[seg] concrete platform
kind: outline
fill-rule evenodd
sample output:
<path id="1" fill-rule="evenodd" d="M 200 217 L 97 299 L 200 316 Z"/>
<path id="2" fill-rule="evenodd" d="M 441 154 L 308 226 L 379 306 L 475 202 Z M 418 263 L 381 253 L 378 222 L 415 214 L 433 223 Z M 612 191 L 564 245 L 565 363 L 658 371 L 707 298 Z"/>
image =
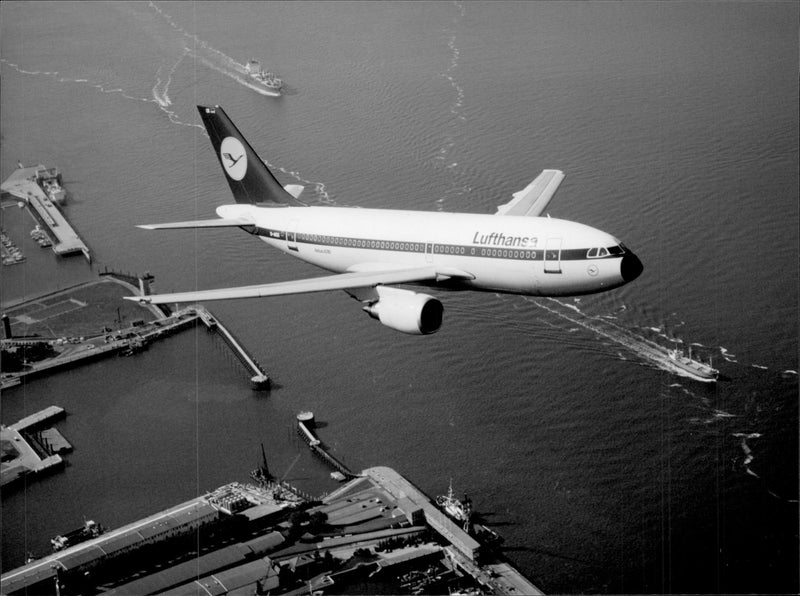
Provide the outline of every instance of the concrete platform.
<path id="1" fill-rule="evenodd" d="M 81 252 L 91 262 L 91 256 L 89 250 L 55 204 L 54 205 L 37 181 L 37 175 L 42 171 L 48 169 L 41 165 L 17 168 L 0 186 L 1 190 L 25 201 L 32 211 L 46 226 L 51 236 L 55 241 L 53 245 L 53 251 L 60 256 Z"/>
<path id="2" fill-rule="evenodd" d="M 38 474 L 64 464 L 63 459 L 58 455 L 41 458 L 34 449 L 17 430 L 3 427 L 0 431 L 0 444 L 2 444 L 3 461 L 0 465 L 0 486 L 6 486 L 20 480 L 30 474 Z"/>

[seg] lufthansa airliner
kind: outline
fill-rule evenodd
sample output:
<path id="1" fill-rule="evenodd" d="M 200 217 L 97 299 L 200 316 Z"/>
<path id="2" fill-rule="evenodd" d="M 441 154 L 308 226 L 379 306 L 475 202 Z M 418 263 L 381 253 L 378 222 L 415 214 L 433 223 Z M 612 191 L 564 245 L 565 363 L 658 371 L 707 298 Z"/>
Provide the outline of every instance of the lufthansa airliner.
<path id="1" fill-rule="evenodd" d="M 364 311 L 388 327 L 409 334 L 432 334 L 441 328 L 444 310 L 441 301 L 430 295 L 395 286 L 408 285 L 455 290 L 474 290 L 542 296 L 576 296 L 615 289 L 637 278 L 644 268 L 635 254 L 614 236 L 586 225 L 542 215 L 565 175 L 559 170 L 545 170 L 492 215 L 305 205 L 299 198 L 303 186 L 280 184 L 220 106 L 197 106 L 236 203 L 216 208 L 218 219 L 142 225 L 146 229 L 163 229 L 236 227 L 261 238 L 268 245 L 336 274 L 300 280 L 239 287 L 131 297 L 127 299 L 153 304 L 207 301 L 343 290 L 360 302 Z"/>

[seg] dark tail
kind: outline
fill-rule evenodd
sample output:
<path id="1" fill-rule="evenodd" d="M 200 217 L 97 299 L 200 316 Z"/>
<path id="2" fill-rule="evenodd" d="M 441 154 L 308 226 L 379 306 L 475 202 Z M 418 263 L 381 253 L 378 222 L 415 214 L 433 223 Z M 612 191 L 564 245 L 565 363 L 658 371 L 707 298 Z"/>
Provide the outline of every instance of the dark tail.
<path id="1" fill-rule="evenodd" d="M 280 204 L 298 206 L 303 205 L 286 191 L 258 156 L 221 107 L 198 106 L 198 110 L 237 203 L 266 204 Z"/>

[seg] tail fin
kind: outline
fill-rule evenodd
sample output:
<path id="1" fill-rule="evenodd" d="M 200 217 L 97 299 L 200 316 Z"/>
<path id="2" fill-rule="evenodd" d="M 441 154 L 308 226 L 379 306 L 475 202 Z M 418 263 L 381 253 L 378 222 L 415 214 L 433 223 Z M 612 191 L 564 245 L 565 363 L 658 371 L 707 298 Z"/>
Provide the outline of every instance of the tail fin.
<path id="1" fill-rule="evenodd" d="M 258 156 L 221 107 L 197 106 L 204 124 L 237 203 L 264 204 L 279 204 L 297 206 L 304 205 L 285 190 Z"/>

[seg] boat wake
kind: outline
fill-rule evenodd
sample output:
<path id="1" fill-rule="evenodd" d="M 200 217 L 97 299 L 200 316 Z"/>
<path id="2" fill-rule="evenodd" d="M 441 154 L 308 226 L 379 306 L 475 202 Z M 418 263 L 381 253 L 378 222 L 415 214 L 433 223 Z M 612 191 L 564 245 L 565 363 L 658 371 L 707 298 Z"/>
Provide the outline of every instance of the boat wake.
<path id="1" fill-rule="evenodd" d="M 713 382 L 714 379 L 703 379 L 684 370 L 671 355 L 671 349 L 615 323 L 613 315 L 599 316 L 594 316 L 584 313 L 576 304 L 566 303 L 555 298 L 537 299 L 526 297 L 521 297 L 526 301 L 531 303 L 545 310 L 626 348 L 636 356 L 661 369 L 680 376 L 702 381 Z M 665 334 L 660 327 L 645 327 L 672 341 L 676 341 Z M 702 344 L 694 343 L 690 346 L 703 347 Z M 677 343 L 683 343 L 681 339 Z"/>
<path id="2" fill-rule="evenodd" d="M 256 85 L 250 81 L 246 65 L 238 62 L 199 38 L 198 36 L 190 33 L 174 21 L 172 17 L 152 1 L 148 6 L 158 13 L 169 25 L 173 30 L 181 35 L 186 43 L 184 51 L 205 66 L 230 78 L 240 84 L 263 95 L 270 96 L 279 95 L 276 93 L 271 93 Z"/>
<path id="3" fill-rule="evenodd" d="M 162 67 L 159 67 L 156 77 L 156 82 L 152 90 L 153 99 L 162 107 L 166 107 L 171 106 L 172 102 L 168 94 L 169 86 L 172 80 L 172 77 L 184 58 L 188 54 L 185 51 L 178 59 L 168 72 L 166 79 L 163 83 L 160 77 L 161 73 Z"/>
<path id="4" fill-rule="evenodd" d="M 215 49 L 195 35 L 191 35 L 173 21 L 171 17 L 153 2 L 148 5 L 161 16 L 173 30 L 178 32 L 182 39 L 180 52 L 168 68 L 166 63 L 159 66 L 154 77 L 155 81 L 148 96 L 138 96 L 120 86 L 93 80 L 87 77 L 70 77 L 61 75 L 58 71 L 40 70 L 29 70 L 4 58 L 0 58 L 0 63 L 24 75 L 48 77 L 59 83 L 84 85 L 94 88 L 100 93 L 119 96 L 127 100 L 154 104 L 167 115 L 170 122 L 177 125 L 197 128 L 207 137 L 205 129 L 200 123 L 186 122 L 181 119 L 170 95 L 170 86 L 178 70 L 185 61 L 186 57 L 190 56 L 208 67 L 232 78 L 238 82 L 260 93 L 261 89 L 247 81 L 246 67 Z M 302 177 L 298 172 L 264 161 L 268 166 L 293 178 L 305 187 L 304 195 L 300 195 L 300 200 L 307 203 L 338 204 L 330 196 L 324 183 L 310 181 Z M 176 48 L 172 47 L 170 53 L 178 53 Z"/>
<path id="5" fill-rule="evenodd" d="M 452 25 L 444 28 L 444 32 L 447 36 L 450 61 L 447 69 L 439 75 L 447 79 L 455 92 L 455 99 L 450 105 L 450 113 L 458 122 L 467 120 L 463 113 L 464 97 L 464 90 L 459 84 L 454 75 L 459 63 L 460 52 L 456 45 L 456 27 L 465 14 L 465 6 L 460 2 L 455 2 L 458 13 L 453 19 Z M 459 196 L 470 191 L 471 187 L 460 182 L 460 176 L 456 175 L 457 161 L 453 161 L 452 153 L 455 145 L 455 138 L 452 132 L 447 132 L 443 142 L 433 159 L 438 168 L 442 168 L 450 179 L 450 186 L 436 201 L 436 209 L 441 212 L 449 198 Z"/>
<path id="6" fill-rule="evenodd" d="M 263 95 L 274 95 L 251 82 L 246 65 L 238 62 L 201 39 L 196 35 L 190 33 L 174 21 L 174 19 L 154 2 L 150 2 L 149 6 L 169 25 L 171 29 L 179 34 L 184 44 L 183 53 L 177 62 L 173 66 L 163 87 L 159 87 L 160 78 L 153 89 L 153 95 L 157 103 L 164 108 L 172 103 L 167 93 L 169 82 L 176 69 L 187 55 L 205 66 L 230 78 L 240 84 Z M 324 183 L 311 181 L 302 177 L 300 173 L 264 160 L 265 164 L 272 169 L 291 177 L 304 187 L 303 194 L 297 198 L 302 202 L 308 204 L 316 203 L 334 206 L 341 206 L 330 196 Z M 196 125 L 205 133 L 205 129 L 201 125 Z"/>
<path id="7" fill-rule="evenodd" d="M 768 494 L 777 499 L 783 501 L 790 503 L 798 503 L 798 499 L 789 499 L 778 494 L 769 488 L 763 478 L 752 469 L 751 465 L 755 458 L 753 450 L 748 443 L 749 440 L 758 439 L 762 437 L 762 433 L 754 432 L 747 433 L 743 432 L 732 433 L 732 436 L 740 440 L 740 445 L 743 455 L 741 459 L 737 458 L 733 462 L 735 467 L 739 466 L 749 475 L 763 482 L 764 488 Z"/>

